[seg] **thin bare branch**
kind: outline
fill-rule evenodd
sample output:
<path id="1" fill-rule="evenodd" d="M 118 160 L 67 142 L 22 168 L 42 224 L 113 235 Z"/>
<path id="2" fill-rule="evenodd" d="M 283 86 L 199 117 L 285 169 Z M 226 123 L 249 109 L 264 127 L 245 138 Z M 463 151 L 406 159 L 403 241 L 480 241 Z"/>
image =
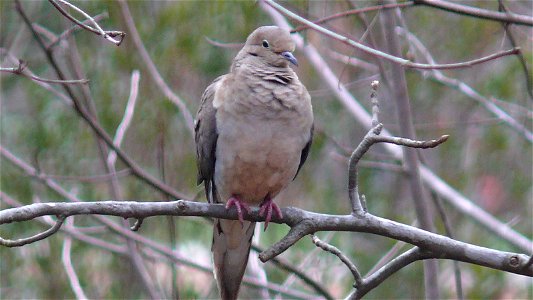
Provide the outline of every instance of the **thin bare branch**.
<path id="1" fill-rule="evenodd" d="M 83 30 L 83 28 L 77 25 L 74 25 L 69 28 L 61 33 L 57 36 L 52 39 L 51 40 L 47 46 L 48 50 L 54 47 L 60 43 L 61 41 L 65 40 L 74 33 L 80 30 Z M 107 12 L 103 12 L 103 13 L 97 15 L 93 17 L 94 21 L 97 22 L 105 18 L 108 18 L 109 16 Z M 82 22 L 83 24 L 87 24 L 91 23 L 91 19 L 90 21 L 89 19 Z"/>
<path id="2" fill-rule="evenodd" d="M 205 36 L 205 40 L 210 44 L 217 47 L 233 49 L 238 49 L 242 48 L 244 44 L 242 43 L 228 43 L 217 41 L 209 37 Z"/>
<path id="3" fill-rule="evenodd" d="M 297 267 L 294 266 L 284 260 L 280 257 L 276 257 L 269 261 L 278 267 L 288 272 L 293 276 L 295 276 L 301 280 L 311 288 L 315 290 L 318 294 L 322 296 L 326 299 L 330 300 L 334 299 L 332 295 L 327 291 L 325 287 L 321 285 L 321 283 L 316 281 L 311 278 Z M 252 249 L 257 252 L 263 252 L 266 250 L 252 243 Z"/>
<path id="4" fill-rule="evenodd" d="M 382 267 L 386 265 L 406 244 L 405 242 L 401 241 L 397 241 L 391 249 L 381 257 L 377 263 L 368 271 L 367 276 L 372 274 L 374 273 Z M 410 225 L 414 226 L 414 223 Z"/>
<path id="5" fill-rule="evenodd" d="M 122 142 L 126 131 L 130 124 L 133 117 L 136 101 L 138 93 L 138 89 L 140 77 L 140 73 L 138 70 L 134 70 L 131 75 L 130 94 L 127 103 L 124 115 L 122 120 L 117 128 L 113 141 L 114 145 L 117 147 L 121 147 Z M 109 152 L 107 159 L 107 163 L 114 166 L 117 158 L 117 153 L 113 150 Z"/>
<path id="6" fill-rule="evenodd" d="M 0 67 L 0 72 L 10 73 L 23 76 L 36 81 L 55 84 L 86 84 L 90 81 L 87 79 L 76 79 L 66 80 L 50 79 L 39 77 L 30 73 L 26 72 L 27 63 L 23 60 L 19 60 L 19 65 L 16 67 Z"/>
<path id="7" fill-rule="evenodd" d="M 380 136 L 383 125 L 380 123 L 371 129 L 370 129 L 356 149 L 354 151 L 350 157 L 349 164 L 349 168 L 348 187 L 349 197 L 353 212 L 357 215 L 364 212 L 361 202 L 359 198 L 357 183 L 357 165 L 362 157 L 370 148 L 373 144 L 380 143 L 390 143 L 407 147 L 416 148 L 422 148 L 422 149 L 435 147 L 443 143 L 448 139 L 449 135 L 444 135 L 437 139 L 425 141 L 417 141 L 405 138 L 385 136 Z"/>
<path id="8" fill-rule="evenodd" d="M 126 34 L 121 31 L 104 31 L 92 17 L 74 5 L 66 1 L 62 0 L 57 0 L 60 2 L 70 7 L 75 10 L 82 15 L 93 24 L 94 28 L 85 24 L 85 23 L 78 20 L 71 15 L 65 10 L 54 0 L 48 0 L 60 13 L 73 22 L 82 28 L 96 34 L 104 37 L 104 38 L 117 46 L 120 46 Z M 114 37 L 119 37 L 119 39 L 115 39 Z"/>
<path id="9" fill-rule="evenodd" d="M 177 199 L 181 198 L 183 199 L 188 197 L 162 182 L 144 170 L 139 166 L 120 148 L 115 147 L 112 140 L 106 132 L 86 109 L 80 105 L 75 94 L 69 85 L 63 85 L 64 89 L 72 100 L 76 111 L 98 136 L 107 144 L 109 148 L 117 152 L 117 156 L 131 169 L 134 175 L 156 189 Z M 15 6 L 20 15 L 34 36 L 39 45 L 44 52 L 48 60 L 60 79 L 65 79 L 64 75 L 52 54 L 46 47 L 40 37 L 34 30 L 29 19 L 21 5 L 20 0 L 15 0 Z"/>
<path id="10" fill-rule="evenodd" d="M 158 299 L 162 298 L 162 295 L 155 285 L 151 275 L 138 248 L 137 242 L 133 239 L 129 237 L 126 240 L 128 248 L 129 259 L 131 260 L 133 266 L 150 298 L 154 299 Z M 117 148 L 119 147 L 126 130 L 129 126 L 132 117 L 137 91 L 139 72 L 135 70 L 132 75 L 132 87 L 125 114 L 122 121 L 118 127 L 114 142 Z M 114 174 L 116 174 L 116 169 L 115 165 L 116 161 L 116 155 L 114 160 L 110 160 L 110 155 L 106 156 L 107 148 L 100 137 L 98 137 L 98 143 L 102 145 L 101 158 L 104 163 L 107 172 Z M 113 198 L 118 199 L 122 199 L 123 192 L 116 176 L 112 176 L 109 182 L 110 191 Z M 139 229 L 142 223 L 142 219 L 139 219 L 131 229 L 136 232 Z M 123 226 L 127 228 L 129 224 L 127 220 L 122 220 Z"/>
<path id="11" fill-rule="evenodd" d="M 71 258 L 71 254 L 72 238 L 68 236 L 66 236 L 63 243 L 62 254 L 62 262 L 66 273 L 71 287 L 73 291 L 76 296 L 76 299 L 88 299 L 83 290 L 80 284 L 78 277 L 74 268 L 72 264 Z M 67 219 L 67 225 L 72 225 L 72 219 Z"/>
<path id="12" fill-rule="evenodd" d="M 504 122 L 504 123 L 524 136 L 529 142 L 533 142 L 533 133 L 523 125 L 490 100 L 485 97 L 464 82 L 457 79 L 446 76 L 441 71 L 435 70 L 431 70 L 431 71 L 424 73 L 434 80 L 442 84 L 458 90 L 470 98 L 481 104 L 484 108 Z M 428 50 L 417 37 L 401 28 L 397 28 L 398 32 L 399 33 L 406 36 L 408 40 L 424 57 L 429 63 L 435 62 Z"/>
<path id="13" fill-rule="evenodd" d="M 271 0 L 261 0 L 265 3 L 288 17 L 306 25 L 310 28 L 324 35 L 332 38 L 366 53 L 386 60 L 400 65 L 407 68 L 424 69 L 453 69 L 469 67 L 505 56 L 518 54 L 521 49 L 515 48 L 492 54 L 487 56 L 469 61 L 459 63 L 441 64 L 425 64 L 417 63 L 395 56 L 386 53 L 369 47 L 316 24 L 292 12 Z"/>
<path id="14" fill-rule="evenodd" d="M 515 24 L 520 25 L 533 26 L 533 18 L 529 16 L 516 14 L 509 12 L 497 12 L 460 4 L 442 0 L 415 0 L 415 5 L 423 5 L 432 7 L 451 12 L 483 19 Z"/>
<path id="15" fill-rule="evenodd" d="M 45 231 L 32 236 L 27 238 L 23 238 L 14 240 L 6 239 L 0 237 L 0 245 L 8 247 L 18 247 L 38 241 L 42 240 L 52 235 L 58 231 L 62 225 L 65 218 L 65 216 L 59 215 L 57 221 L 52 227 Z"/>
<path id="16" fill-rule="evenodd" d="M 81 232 L 84 232 L 83 228 L 70 226 L 68 225 L 63 225 L 60 230 L 78 240 L 91 245 L 108 251 L 122 254 L 126 254 L 126 248 L 122 245 L 114 244 L 94 237 Z M 12 207 L 19 207 L 23 206 L 22 204 L 3 192 L 4 191 L 0 191 L 0 197 L 2 201 Z M 34 219 L 41 223 L 52 226 L 56 223 L 49 215 L 41 219 Z"/>
<path id="17" fill-rule="evenodd" d="M 349 161 L 348 176 L 348 188 L 349 198 L 352 208 L 352 213 L 357 215 L 364 214 L 364 210 L 359 197 L 358 187 L 357 180 L 357 163 L 362 157 L 370 148 L 373 143 L 372 137 L 379 133 L 384 125 L 380 123 L 368 131 L 368 132 L 363 139 L 359 144 L 350 157 Z"/>
<path id="18" fill-rule="evenodd" d="M 194 124 L 193 117 L 182 99 L 171 90 L 160 74 L 147 51 L 136 28 L 133 18 L 129 10 L 128 4 L 125 1 L 121 0 L 117 3 L 119 3 L 122 15 L 129 33 L 131 34 L 133 42 L 135 45 L 152 78 L 155 83 L 161 90 L 168 99 L 178 107 L 183 117 L 190 134 L 194 137 Z"/>
<path id="19" fill-rule="evenodd" d="M 339 249 L 327 243 L 322 241 L 314 234 L 312 237 L 312 242 L 318 247 L 337 256 L 348 268 L 352 274 L 356 283 L 356 286 L 360 286 L 363 282 L 363 278 L 355 265 L 351 262 L 347 256 L 342 253 Z"/>
<path id="20" fill-rule="evenodd" d="M 346 65 L 349 65 L 354 67 L 359 68 L 372 72 L 377 72 L 379 68 L 375 65 L 366 61 L 363 60 L 356 57 L 350 56 L 340 53 L 336 51 L 329 51 L 328 53 L 329 57 Z"/>
<path id="21" fill-rule="evenodd" d="M 371 95 L 370 95 L 372 107 L 372 127 L 375 128 L 380 123 L 379 120 L 379 101 L 377 96 L 377 92 L 379 87 L 379 81 L 376 80 L 371 83 Z"/>
<path id="22" fill-rule="evenodd" d="M 533 83 L 531 74 L 527 65 L 527 63 L 523 53 L 518 54 L 518 59 L 524 72 L 525 82 L 526 80 L 527 89 L 530 99 L 533 99 Z M 511 29 L 510 23 L 502 23 L 506 36 L 510 43 L 512 47 L 518 47 Z M 509 12 L 506 6 L 503 2 L 503 0 L 498 0 L 499 11 L 505 13 L 509 13 Z"/>
<path id="23" fill-rule="evenodd" d="M 449 139 L 447 135 L 442 136 L 438 139 L 426 141 L 417 141 L 405 138 L 385 136 L 380 136 L 383 126 L 379 121 L 378 115 L 379 113 L 379 103 L 377 99 L 377 89 L 379 85 L 379 81 L 373 81 L 372 86 L 371 100 L 372 102 L 372 118 L 371 122 L 373 126 L 368 132 L 355 150 L 353 151 L 349 161 L 348 176 L 348 187 L 349 199 L 352 206 L 352 212 L 357 215 L 364 213 L 364 210 L 359 197 L 357 182 L 357 165 L 362 157 L 370 148 L 373 144 L 382 142 L 395 144 L 413 148 L 432 148 L 437 146 Z"/>
<path id="24" fill-rule="evenodd" d="M 321 24 L 335 19 L 357 14 L 367 13 L 367 12 L 384 10 L 385 9 L 402 8 L 414 5 L 414 1 L 408 1 L 404 2 L 390 4 L 386 4 L 366 7 L 358 9 L 354 9 L 345 11 L 321 18 L 312 22 L 315 24 Z M 308 28 L 310 26 L 303 25 L 291 30 L 291 33 L 299 32 Z"/>
<path id="25" fill-rule="evenodd" d="M 433 148 L 445 142 L 449 137 L 449 135 L 444 135 L 436 139 L 424 141 L 417 141 L 409 139 L 398 137 L 383 136 L 375 137 L 376 142 L 383 142 L 395 144 L 413 148 L 420 148 L 422 149 Z"/>
<path id="26" fill-rule="evenodd" d="M 364 295 L 377 286 L 393 274 L 404 267 L 415 261 L 432 257 L 431 252 L 423 252 L 420 248 L 416 247 L 407 251 L 401 255 L 397 257 L 381 268 L 376 272 L 364 279 L 364 284 L 355 291 L 354 299 L 361 299 Z"/>
<path id="27" fill-rule="evenodd" d="M 61 100 L 67 105 L 71 107 L 73 106 L 72 100 L 66 95 L 62 93 L 56 89 L 51 85 L 45 82 L 40 81 L 32 80 L 32 82 L 51 92 Z M 0 53 L 5 54 L 10 61 L 14 64 L 19 64 L 20 60 L 10 53 L 6 48 L 1 48 L 0 46 Z M 27 67 L 26 66 L 25 71 L 25 72 L 30 75 L 36 75 Z"/>

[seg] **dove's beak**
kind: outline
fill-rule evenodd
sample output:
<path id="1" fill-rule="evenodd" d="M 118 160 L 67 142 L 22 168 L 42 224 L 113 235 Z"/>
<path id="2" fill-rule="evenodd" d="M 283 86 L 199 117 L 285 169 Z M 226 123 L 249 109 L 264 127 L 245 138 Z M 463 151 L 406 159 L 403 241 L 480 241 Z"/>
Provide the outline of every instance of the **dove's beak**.
<path id="1" fill-rule="evenodd" d="M 296 66 L 298 66 L 298 62 L 297 60 L 291 52 L 287 51 L 280 53 L 280 55 L 291 63 L 295 65 Z"/>

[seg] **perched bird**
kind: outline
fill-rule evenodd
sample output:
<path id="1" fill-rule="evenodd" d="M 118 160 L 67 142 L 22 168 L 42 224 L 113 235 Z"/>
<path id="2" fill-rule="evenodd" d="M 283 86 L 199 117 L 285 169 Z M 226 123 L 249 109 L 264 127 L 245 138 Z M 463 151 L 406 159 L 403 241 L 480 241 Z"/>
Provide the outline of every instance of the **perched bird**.
<path id="1" fill-rule="evenodd" d="M 198 170 L 198 184 L 204 182 L 206 197 L 210 203 L 226 203 L 226 209 L 237 208 L 239 220 L 215 219 L 213 245 L 214 272 L 222 299 L 236 299 L 248 259 L 255 223 L 242 220 L 250 205 L 260 206 L 260 215 L 265 216 L 265 230 L 273 213 L 282 218 L 281 211 L 273 200 L 296 176 L 307 157 L 312 140 L 313 124 L 313 115 L 310 95 L 289 65 L 298 65 L 293 53 L 295 46 L 288 31 L 275 26 L 262 26 L 251 33 L 244 46 L 234 59 L 229 73 L 218 77 L 203 93 L 195 125 L 195 135 Z"/>

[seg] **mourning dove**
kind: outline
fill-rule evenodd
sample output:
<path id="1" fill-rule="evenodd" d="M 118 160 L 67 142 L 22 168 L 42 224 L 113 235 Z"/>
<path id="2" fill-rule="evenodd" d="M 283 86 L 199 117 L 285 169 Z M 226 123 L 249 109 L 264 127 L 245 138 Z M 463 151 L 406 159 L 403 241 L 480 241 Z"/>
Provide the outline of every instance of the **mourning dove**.
<path id="1" fill-rule="evenodd" d="M 307 157 L 312 140 L 313 116 L 310 95 L 288 64 L 298 65 L 293 53 L 295 46 L 288 31 L 275 26 L 262 26 L 251 33 L 244 46 L 234 59 L 229 73 L 219 77 L 204 91 L 195 126 L 195 134 L 198 168 L 198 184 L 204 182 L 206 195 L 210 203 L 226 203 L 226 208 L 231 209 L 234 205 L 240 220 L 215 219 L 212 250 L 214 262 L 214 272 L 222 299 L 236 299 L 247 262 L 255 226 L 254 222 L 243 221 L 244 211 L 248 212 L 250 205 L 260 206 L 260 215 L 265 216 L 265 230 L 273 213 L 281 217 L 281 211 L 273 200 L 296 176 Z"/>

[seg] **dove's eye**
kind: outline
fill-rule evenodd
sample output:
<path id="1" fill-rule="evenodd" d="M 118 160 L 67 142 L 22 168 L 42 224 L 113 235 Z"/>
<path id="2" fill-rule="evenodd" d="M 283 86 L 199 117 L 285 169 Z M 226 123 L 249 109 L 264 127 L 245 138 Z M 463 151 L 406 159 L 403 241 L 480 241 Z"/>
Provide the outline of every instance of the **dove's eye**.
<path id="1" fill-rule="evenodd" d="M 263 40 L 262 42 L 262 46 L 265 48 L 269 48 L 269 44 L 267 40 Z"/>

